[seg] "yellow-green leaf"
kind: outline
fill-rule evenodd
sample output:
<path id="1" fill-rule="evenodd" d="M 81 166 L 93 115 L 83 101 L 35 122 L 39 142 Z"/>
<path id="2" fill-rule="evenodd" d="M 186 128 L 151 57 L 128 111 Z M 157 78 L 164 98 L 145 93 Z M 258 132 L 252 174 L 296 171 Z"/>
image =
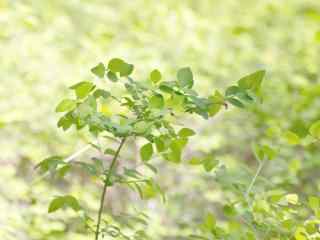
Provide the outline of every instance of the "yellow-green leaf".
<path id="1" fill-rule="evenodd" d="M 314 137 L 318 139 L 320 139 L 320 120 L 319 120 L 315 122 L 314 122 L 309 129 L 309 133 Z"/>
<path id="2" fill-rule="evenodd" d="M 151 143 L 146 143 L 148 144 L 143 145 L 140 150 L 140 155 L 142 160 L 145 161 L 149 161 L 151 158 L 153 154 L 153 148 Z"/>
<path id="3" fill-rule="evenodd" d="M 188 137 L 192 136 L 196 134 L 192 129 L 186 128 L 182 128 L 178 133 L 179 136 L 184 137 Z"/>
<path id="4" fill-rule="evenodd" d="M 73 110 L 76 106 L 77 101 L 70 99 L 65 99 L 61 101 L 57 106 L 55 111 L 58 112 L 64 112 Z"/>
<path id="5" fill-rule="evenodd" d="M 283 136 L 289 144 L 294 145 L 300 144 L 300 139 L 298 135 L 293 132 L 289 131 L 288 131 L 284 133 Z"/>
<path id="6" fill-rule="evenodd" d="M 160 71 L 156 69 L 154 69 L 150 74 L 150 80 L 154 83 L 156 83 L 160 81 L 162 77 Z"/>

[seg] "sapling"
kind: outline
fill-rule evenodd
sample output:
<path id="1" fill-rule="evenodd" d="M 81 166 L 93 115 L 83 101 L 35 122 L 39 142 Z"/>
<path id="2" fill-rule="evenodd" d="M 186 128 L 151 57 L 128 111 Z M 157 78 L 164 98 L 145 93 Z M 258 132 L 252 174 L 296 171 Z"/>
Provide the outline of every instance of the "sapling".
<path id="1" fill-rule="evenodd" d="M 185 67 L 178 70 L 175 80 L 169 81 L 164 81 L 161 72 L 156 69 L 151 72 L 146 81 L 135 81 L 132 76 L 134 66 L 118 58 L 113 58 L 106 64 L 100 63 L 90 70 L 97 78 L 93 81 L 84 81 L 77 83 L 70 87 L 75 96 L 61 101 L 56 108 L 56 112 L 63 113 L 57 124 L 59 128 L 66 130 L 73 126 L 78 130 L 86 128 L 97 141 L 89 144 L 103 154 L 113 156 L 107 168 L 103 160 L 96 158 L 91 163 L 74 161 L 78 156 L 89 148 L 88 146 L 66 159 L 56 156 L 48 158 L 37 164 L 41 171 L 45 173 L 50 172 L 55 175 L 63 176 L 77 163 L 91 174 L 102 180 L 102 191 L 96 221 L 86 215 L 86 219 L 90 219 L 94 226 L 90 228 L 94 234 L 94 239 L 99 240 L 105 235 L 127 239 L 144 239 L 145 233 L 138 231 L 131 235 L 123 232 L 117 226 L 110 224 L 107 220 L 103 221 L 104 206 L 108 189 L 116 184 L 124 184 L 137 191 L 143 198 L 142 184 L 148 185 L 161 192 L 159 185 L 151 178 L 146 178 L 137 169 L 124 167 L 121 174 L 116 167 L 120 161 L 120 153 L 129 139 L 136 141 L 141 137 L 145 142 L 140 149 L 141 163 L 153 171 L 157 170 L 149 161 L 156 155 L 169 162 L 180 163 L 182 159 L 182 153 L 187 144 L 190 137 L 195 135 L 195 131 L 186 127 L 176 126 L 175 121 L 189 114 L 196 114 L 205 119 L 215 116 L 221 109 L 229 104 L 242 108 L 260 98 L 260 87 L 265 71 L 258 71 L 240 79 L 236 85 L 228 87 L 224 94 L 216 90 L 210 97 L 202 97 L 193 89 L 194 81 L 193 73 L 189 67 Z M 70 195 L 56 197 L 50 204 L 48 211 L 53 212 L 64 207 L 69 207 L 76 211 L 83 210 L 76 198 Z M 101 111 L 103 104 L 109 104 L 115 102 L 124 110 L 111 116 Z M 98 140 L 101 136 L 115 139 L 118 143 L 118 147 L 114 149 L 101 146 Z M 118 83 L 122 90 L 117 95 L 111 87 L 111 86 Z M 203 165 L 208 170 L 212 169 L 207 162 Z M 125 162 L 121 165 L 127 166 Z"/>

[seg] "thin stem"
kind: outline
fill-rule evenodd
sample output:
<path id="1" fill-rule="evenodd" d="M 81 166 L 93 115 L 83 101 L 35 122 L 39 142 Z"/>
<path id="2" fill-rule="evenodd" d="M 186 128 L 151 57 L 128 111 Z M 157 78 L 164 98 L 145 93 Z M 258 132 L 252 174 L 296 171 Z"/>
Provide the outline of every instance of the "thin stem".
<path id="1" fill-rule="evenodd" d="M 257 178 L 260 174 L 265 162 L 265 158 L 262 162 L 259 162 L 259 165 L 257 170 L 250 184 L 247 189 L 245 196 L 248 197 L 257 179 Z"/>
<path id="2" fill-rule="evenodd" d="M 100 230 L 100 226 L 102 214 L 104 206 L 104 203 L 108 185 L 111 177 L 113 173 L 113 170 L 115 166 L 117 160 L 121 149 L 125 142 L 126 138 L 123 138 L 121 141 L 119 146 L 114 156 L 110 165 L 109 170 L 106 176 L 100 201 L 100 205 L 98 214 L 97 225 L 95 233 L 95 240 L 98 240 L 99 238 Z"/>

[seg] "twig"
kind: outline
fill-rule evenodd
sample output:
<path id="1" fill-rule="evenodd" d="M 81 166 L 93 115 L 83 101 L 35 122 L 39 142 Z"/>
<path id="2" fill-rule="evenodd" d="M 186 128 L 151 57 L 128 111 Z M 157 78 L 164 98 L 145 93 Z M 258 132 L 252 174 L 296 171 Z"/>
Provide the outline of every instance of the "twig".
<path id="1" fill-rule="evenodd" d="M 247 189 L 246 193 L 245 195 L 247 199 L 249 195 L 257 179 L 257 178 L 259 175 L 260 174 L 265 162 L 265 158 L 263 161 L 259 162 L 259 165 L 257 170 L 250 184 Z"/>

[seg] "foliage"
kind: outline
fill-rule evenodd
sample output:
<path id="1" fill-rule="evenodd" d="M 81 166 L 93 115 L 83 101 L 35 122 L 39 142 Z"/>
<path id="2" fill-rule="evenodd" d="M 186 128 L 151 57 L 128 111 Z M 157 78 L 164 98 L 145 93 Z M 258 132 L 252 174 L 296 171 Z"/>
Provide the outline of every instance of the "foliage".
<path id="1" fill-rule="evenodd" d="M 97 139 L 95 143 L 90 144 L 102 153 L 112 155 L 113 157 L 109 167 L 105 168 L 102 159 L 95 158 L 93 163 L 83 162 L 75 162 L 90 174 L 101 180 L 103 184 L 103 188 L 96 226 L 94 231 L 96 240 L 105 235 L 115 238 L 128 239 L 136 239 L 147 238 L 147 234 L 142 230 L 135 230 L 131 236 L 123 233 L 121 228 L 117 226 L 117 230 L 109 231 L 109 227 L 114 228 L 108 221 L 103 219 L 103 210 L 107 188 L 116 184 L 125 184 L 139 193 L 143 199 L 144 195 L 142 189 L 146 186 L 162 194 L 160 187 L 152 178 L 147 178 L 135 168 L 124 167 L 123 173 L 119 174 L 116 170 L 117 161 L 122 147 L 127 139 L 141 137 L 148 141 L 140 149 L 140 157 L 144 165 L 156 172 L 156 167 L 148 163 L 155 154 L 154 148 L 162 158 L 173 163 L 181 163 L 182 153 L 188 142 L 188 138 L 196 134 L 193 130 L 185 127 L 176 132 L 176 119 L 183 116 L 182 114 L 197 114 L 206 119 L 218 113 L 222 105 L 227 106 L 227 102 L 242 108 L 245 106 L 243 102 L 253 103 L 256 95 L 259 91 L 265 72 L 259 71 L 240 79 L 237 86 L 232 86 L 227 89 L 224 97 L 218 90 L 209 98 L 201 97 L 192 88 L 194 81 L 193 73 L 189 67 L 182 68 L 177 72 L 176 81 L 161 81 L 161 74 L 159 70 L 153 70 L 148 80 L 142 83 L 133 80 L 130 76 L 135 67 L 118 58 L 113 58 L 108 63 L 106 68 L 101 62 L 90 71 L 99 78 L 104 80 L 105 76 L 112 82 L 121 83 L 126 91 L 119 96 L 111 95 L 112 89 L 107 88 L 110 92 L 102 88 L 98 88 L 93 82 L 80 82 L 70 87 L 74 92 L 75 98 L 62 100 L 56 108 L 56 112 L 65 112 L 58 122 L 58 126 L 65 130 L 74 125 L 78 130 L 87 127 L 90 133 Z M 46 159 L 38 164 L 43 173 L 50 171 L 54 174 L 64 175 L 68 171 L 72 169 L 73 162 L 54 156 Z M 47 211 L 51 213 L 67 205 L 77 212 L 81 209 L 77 199 L 70 195 L 54 197 Z M 115 101 L 125 110 L 109 117 L 101 112 L 101 104 L 106 101 Z M 121 142 L 116 150 L 99 146 L 99 137 L 108 137 L 104 134 L 112 134 L 107 136 Z M 209 161 L 202 162 L 206 171 L 211 171 L 218 163 Z M 85 225 L 89 226 L 88 220 L 93 220 L 85 214 Z M 101 222 L 106 224 L 101 227 Z M 264 152 L 269 148 L 263 148 Z M 87 229 L 92 230 L 92 226 Z"/>

